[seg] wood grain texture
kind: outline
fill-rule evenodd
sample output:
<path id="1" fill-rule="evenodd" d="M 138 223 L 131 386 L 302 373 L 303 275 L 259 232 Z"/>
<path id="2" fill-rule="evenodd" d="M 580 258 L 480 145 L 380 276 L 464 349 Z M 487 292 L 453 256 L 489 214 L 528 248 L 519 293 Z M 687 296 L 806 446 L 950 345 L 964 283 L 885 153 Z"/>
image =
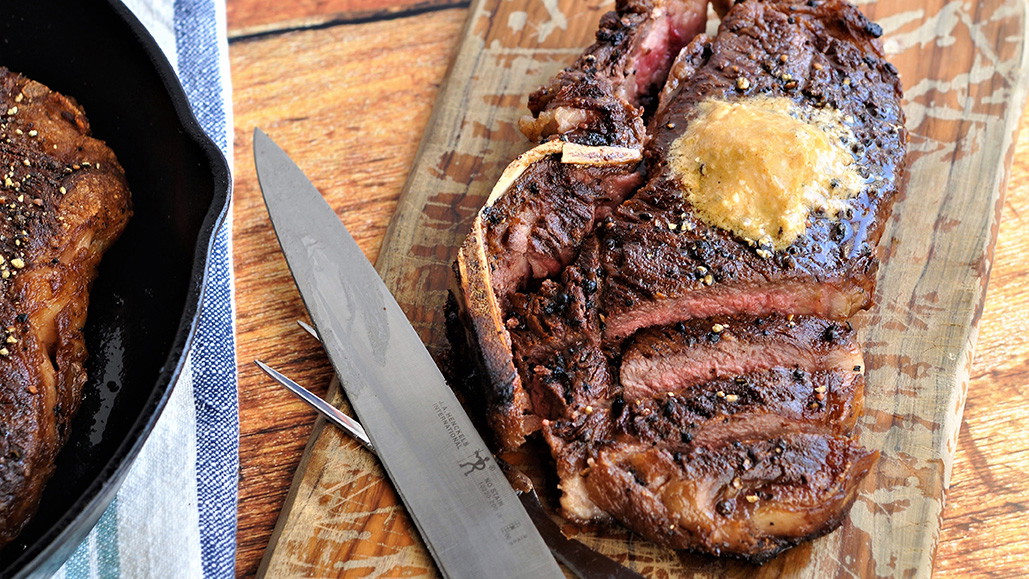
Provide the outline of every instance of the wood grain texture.
<path id="1" fill-rule="evenodd" d="M 1025 233 L 1029 227 L 1029 107 L 1025 108 L 1022 118 L 999 229 L 990 284 L 980 324 L 980 331 L 943 520 L 935 568 L 937 577 L 1024 577 L 1029 556 L 1029 527 L 1026 523 L 1026 513 L 1029 509 L 1029 331 L 1029 237 Z"/>
<path id="2" fill-rule="evenodd" d="M 235 38 L 281 32 L 290 29 L 312 29 L 364 22 L 370 22 L 401 18 L 442 9 L 468 6 L 468 0 L 331 0 L 301 0 L 289 2 L 269 2 L 265 0 L 234 0 L 227 3 L 227 16 Z"/>
<path id="3" fill-rule="evenodd" d="M 303 315 L 302 305 L 282 260 L 256 190 L 249 144 L 252 126 L 261 125 L 293 155 L 327 196 L 370 256 L 374 257 L 420 135 L 425 130 L 437 85 L 443 79 L 452 47 L 456 47 L 466 11 L 456 9 L 407 17 L 401 23 L 328 26 L 234 42 L 231 47 L 237 128 L 235 239 L 240 340 L 242 425 L 239 575 L 253 575 L 309 431 L 313 414 L 250 368 L 249 360 L 259 355 L 322 394 L 331 372 L 317 345 L 293 328 L 292 320 Z M 1029 427 L 1025 379 L 1029 341 L 1021 330 L 1029 317 L 1024 290 L 1029 271 L 1024 230 L 1029 214 L 1029 146 L 1023 130 L 1010 175 L 1007 200 L 1003 206 L 990 293 L 985 308 L 953 470 L 952 487 L 944 518 L 936 564 L 937 576 L 1020 575 L 1028 548 L 1023 516 L 1029 491 Z M 960 3 L 951 3 L 950 17 L 895 19 L 897 30 L 915 39 L 919 30 L 947 28 L 962 35 Z M 313 543 L 306 548 L 324 556 L 315 565 L 294 568 L 289 575 L 328 576 L 343 574 L 325 543 Z M 346 505 L 369 500 L 352 486 L 337 488 L 334 516 L 368 509 Z M 425 564 L 416 559 L 413 565 L 351 567 L 354 574 L 392 576 L 411 574 Z M 337 456 L 364 473 L 360 448 L 350 442 L 325 440 L 328 449 L 343 445 Z M 433 205 L 443 221 L 475 212 L 455 198 Z M 362 542 L 360 532 L 342 549 L 389 552 L 380 541 Z M 956 126 L 949 129 L 986 143 L 984 135 Z M 498 99 L 518 108 L 525 96 L 512 94 Z M 548 66 L 559 68 L 568 54 L 555 54 Z M 790 555 L 799 561 L 812 556 L 803 548 Z M 388 483 L 379 480 L 372 484 L 388 495 Z M 349 137 L 357 133 L 365 137 L 359 147 Z M 496 168 L 479 166 L 475 171 L 503 170 L 502 161 Z M 948 98 L 938 87 L 925 93 Z M 446 248 L 436 247 L 430 255 L 444 256 Z M 402 78 L 403 88 L 384 89 Z M 385 518 L 384 526 L 404 527 Z M 765 573 L 784 567 L 777 561 Z M 392 505 L 387 497 L 372 500 Z"/>

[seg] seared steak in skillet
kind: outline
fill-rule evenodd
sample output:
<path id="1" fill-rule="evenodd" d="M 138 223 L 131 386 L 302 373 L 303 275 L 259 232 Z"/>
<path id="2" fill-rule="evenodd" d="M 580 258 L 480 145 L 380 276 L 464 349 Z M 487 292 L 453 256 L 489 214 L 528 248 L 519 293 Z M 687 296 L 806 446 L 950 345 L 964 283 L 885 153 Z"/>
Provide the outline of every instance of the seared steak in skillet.
<path id="1" fill-rule="evenodd" d="M 482 355 L 491 424 L 502 447 L 513 450 L 538 431 L 549 445 L 560 481 L 562 513 L 576 521 L 614 519 L 661 544 L 762 561 L 799 542 L 829 532 L 843 519 L 878 454 L 862 449 L 851 437 L 864 397 L 863 363 L 847 316 L 870 305 L 875 283 L 878 243 L 903 176 L 906 141 L 896 70 L 882 57 L 878 27 L 844 1 L 749 0 L 730 7 L 713 39 L 700 34 L 678 51 L 689 32 L 654 33 L 703 7 L 619 1 L 618 13 L 603 17 L 597 44 L 529 100 L 533 116 L 522 123 L 528 137 L 545 141 L 512 164 L 498 183 L 459 253 L 455 292 L 471 342 Z M 656 53 L 641 48 L 658 36 L 672 41 Z"/>
<path id="2" fill-rule="evenodd" d="M 53 471 L 54 459 L 68 435 L 69 424 L 79 405 L 86 377 L 83 365 L 86 355 L 82 331 L 86 315 L 89 288 L 101 255 L 123 230 L 130 215 L 130 196 L 121 166 L 105 144 L 91 137 L 88 121 L 78 103 L 24 77 L 0 67 L 0 169 L 3 173 L 0 191 L 0 451 L 0 547 L 14 539 L 36 509 L 44 486 Z"/>

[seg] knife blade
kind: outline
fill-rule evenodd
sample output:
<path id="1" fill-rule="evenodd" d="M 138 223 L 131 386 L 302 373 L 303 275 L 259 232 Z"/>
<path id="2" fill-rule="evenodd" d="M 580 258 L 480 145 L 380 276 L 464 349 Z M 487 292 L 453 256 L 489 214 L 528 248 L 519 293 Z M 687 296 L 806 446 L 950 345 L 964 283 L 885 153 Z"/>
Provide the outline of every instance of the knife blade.
<path id="1" fill-rule="evenodd" d="M 342 385 L 385 469 L 440 571 L 447 577 L 563 577 L 562 573 L 498 465 L 395 299 L 328 203 L 289 156 L 258 128 L 254 130 L 253 145 L 259 184 L 277 236 L 297 286 Z"/>

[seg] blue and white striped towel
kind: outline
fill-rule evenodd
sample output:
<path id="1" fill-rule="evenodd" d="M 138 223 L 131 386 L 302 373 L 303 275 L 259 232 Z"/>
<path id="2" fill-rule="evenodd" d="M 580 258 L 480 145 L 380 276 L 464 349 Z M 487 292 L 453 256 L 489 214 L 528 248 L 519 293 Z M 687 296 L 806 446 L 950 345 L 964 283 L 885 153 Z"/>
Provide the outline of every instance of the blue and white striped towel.
<path id="1" fill-rule="evenodd" d="M 196 335 L 181 376 L 157 425 L 134 463 L 116 497 L 92 532 L 54 577 L 61 578 L 98 577 L 226 577 L 234 574 L 239 432 L 231 248 L 231 224 L 228 219 L 217 234 Z M 123 0 L 153 35 L 177 71 L 199 122 L 230 160 L 231 156 L 231 102 L 224 0 Z"/>

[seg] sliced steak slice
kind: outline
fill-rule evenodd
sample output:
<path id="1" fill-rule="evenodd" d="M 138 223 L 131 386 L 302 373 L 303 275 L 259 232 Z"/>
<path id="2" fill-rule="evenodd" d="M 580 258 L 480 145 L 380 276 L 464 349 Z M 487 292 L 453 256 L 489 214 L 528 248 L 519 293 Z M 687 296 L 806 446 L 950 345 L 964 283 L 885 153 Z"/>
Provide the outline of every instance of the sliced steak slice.
<path id="1" fill-rule="evenodd" d="M 733 555 L 760 562 L 799 542 L 829 532 L 839 524 L 856 496 L 856 489 L 878 456 L 863 449 L 849 437 L 864 404 L 864 365 L 849 324 L 815 318 L 771 316 L 767 318 L 725 317 L 693 321 L 639 332 L 625 345 L 615 397 L 596 401 L 584 411 L 542 421 L 544 436 L 551 449 L 560 481 L 562 511 L 573 520 L 602 520 L 611 517 L 662 544 L 720 555 Z"/>
<path id="2" fill-rule="evenodd" d="M 644 138 L 643 109 L 649 109 L 666 78 L 673 59 L 692 38 L 703 30 L 706 22 L 707 0 L 617 0 L 615 11 L 605 14 L 601 19 L 595 44 L 586 49 L 574 64 L 561 72 L 547 85 L 534 92 L 528 100 L 532 116 L 521 120 L 522 131 L 533 141 L 542 141 L 553 135 L 561 135 L 564 140 L 586 145 L 612 145 L 642 148 Z"/>
<path id="3" fill-rule="evenodd" d="M 768 413 L 787 419 L 808 423 L 817 423 L 836 434 L 850 434 L 863 409 L 864 393 L 864 373 L 838 369 L 807 371 L 777 367 L 732 378 L 712 380 L 660 396 L 628 402 L 624 411 L 616 416 L 617 431 L 639 442 L 663 443 L 692 440 L 710 422 L 737 415 Z"/>
<path id="4" fill-rule="evenodd" d="M 761 0 L 736 4 L 727 14 L 715 38 L 689 46 L 675 68 L 677 76 L 667 87 L 646 154 L 652 175 L 646 188 L 617 210 L 610 221 L 599 228 L 606 281 L 603 301 L 609 338 L 625 337 L 644 327 L 721 314 L 806 314 L 843 319 L 869 304 L 874 291 L 878 244 L 904 173 L 905 135 L 899 83 L 895 68 L 885 60 L 877 38 L 881 30 L 845 1 L 806 2 Z M 711 180 L 740 179 L 759 184 L 796 173 L 795 166 L 822 162 L 805 157 L 810 151 L 788 139 L 779 142 L 757 122 L 744 132 L 720 131 L 726 139 L 724 150 L 698 152 L 690 136 L 710 118 L 737 120 L 746 106 L 789 106 L 780 115 L 825 128 L 824 145 L 849 157 L 839 159 L 854 185 L 844 200 L 834 198 L 808 210 L 794 204 L 808 199 L 807 195 L 774 199 L 797 223 L 770 222 L 762 235 L 748 222 L 733 228 L 718 220 L 720 211 L 744 213 L 768 199 L 741 198 L 725 205 L 701 206 L 701 189 L 717 186 Z M 770 175 L 731 172 L 737 159 L 750 159 L 743 169 L 768 162 Z M 833 177 L 825 188 L 849 187 Z M 708 110 L 730 111 L 721 117 L 704 116 Z M 776 194 L 789 196 L 793 188 Z"/>
<path id="5" fill-rule="evenodd" d="M 628 403 L 619 395 L 591 404 L 585 412 L 542 421 L 543 431 L 557 468 L 562 508 L 567 517 L 579 521 L 604 520 L 608 516 L 590 497 L 584 477 L 590 463 L 602 449 L 623 445 L 674 448 L 696 443 L 708 446 L 730 445 L 739 440 L 756 439 L 794 424 L 803 429 L 816 428 L 827 435 L 848 436 L 864 408 L 864 374 L 852 370 L 833 369 L 810 372 L 779 367 L 728 379 L 706 381 L 683 390 Z"/>
<path id="6" fill-rule="evenodd" d="M 805 316 L 776 316 L 762 318 L 718 317 L 679 323 L 671 327 L 651 328 L 638 333 L 625 345 L 620 370 L 622 394 L 627 401 L 651 398 L 666 392 L 675 392 L 709 380 L 729 378 L 778 367 L 810 371 L 830 369 L 863 370 L 862 355 L 853 339 L 854 332 L 849 324 Z"/>
<path id="7" fill-rule="evenodd" d="M 615 444 L 601 448 L 589 462 L 580 482 L 594 504 L 637 532 L 661 544 L 713 554 L 735 556 L 759 563 L 798 543 L 824 534 L 838 526 L 856 498 L 859 484 L 878 456 L 861 448 L 846 437 L 828 433 L 819 428 L 765 415 L 762 427 L 752 429 L 754 436 L 749 438 L 715 437 L 711 440 L 695 439 L 692 443 L 666 446 Z"/>

